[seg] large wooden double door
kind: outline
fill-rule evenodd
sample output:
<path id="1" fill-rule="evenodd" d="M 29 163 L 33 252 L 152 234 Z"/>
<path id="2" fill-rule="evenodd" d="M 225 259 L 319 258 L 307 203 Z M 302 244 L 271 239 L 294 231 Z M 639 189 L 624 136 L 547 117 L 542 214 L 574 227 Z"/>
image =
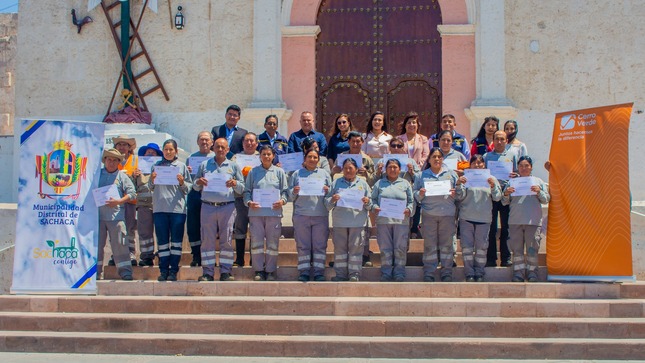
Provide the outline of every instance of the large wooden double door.
<path id="1" fill-rule="evenodd" d="M 435 132 L 440 116 L 441 78 L 441 39 L 437 27 L 441 22 L 441 12 L 437 0 L 323 0 L 319 8 L 318 23 L 321 29 L 316 46 L 316 115 L 317 129 L 322 131 L 328 137 L 333 134 L 335 118 L 342 113 L 349 114 L 355 129 L 364 132 L 371 113 L 378 110 L 385 113 L 389 133 L 399 136 L 404 115 L 411 111 L 419 113 L 422 125 L 420 133 L 428 136 Z"/>

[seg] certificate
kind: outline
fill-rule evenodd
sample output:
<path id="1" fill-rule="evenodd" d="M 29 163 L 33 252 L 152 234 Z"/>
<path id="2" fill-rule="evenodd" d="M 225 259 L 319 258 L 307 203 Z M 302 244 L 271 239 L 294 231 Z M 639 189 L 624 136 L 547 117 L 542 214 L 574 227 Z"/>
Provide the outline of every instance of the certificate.
<path id="1" fill-rule="evenodd" d="M 111 198 L 116 199 L 120 199 L 121 197 L 118 192 L 116 184 L 113 184 L 101 187 L 92 190 L 93 196 L 97 207 L 100 207 L 106 205 L 106 201 Z"/>
<path id="2" fill-rule="evenodd" d="M 139 157 L 138 158 L 138 169 L 140 169 L 142 173 L 146 174 L 150 174 L 152 169 L 152 166 L 162 159 L 158 156 L 141 156 Z"/>
<path id="3" fill-rule="evenodd" d="M 253 189 L 253 201 L 260 204 L 260 207 L 265 208 L 272 208 L 273 203 L 280 201 L 280 194 L 278 189 Z"/>
<path id="4" fill-rule="evenodd" d="M 510 195 L 517 196 L 536 195 L 536 192 L 531 191 L 531 187 L 537 184 L 535 180 L 532 176 L 527 177 L 521 177 L 511 178 L 509 181 L 509 186 L 515 188 L 515 192 Z"/>
<path id="5" fill-rule="evenodd" d="M 342 170 L 343 163 L 345 160 L 350 158 L 355 160 L 357 164 L 357 168 L 361 168 L 363 165 L 362 154 L 338 154 L 337 157 L 335 165 L 339 166 Z"/>
<path id="6" fill-rule="evenodd" d="M 192 156 L 188 158 L 188 164 L 191 168 L 191 174 L 194 175 L 196 174 L 202 162 L 207 160 L 211 157 L 205 156 Z"/>
<path id="7" fill-rule="evenodd" d="M 361 210 L 365 207 L 362 199 L 365 195 L 365 191 L 357 189 L 339 189 L 338 194 L 340 195 L 340 199 L 337 202 L 337 206 L 342 207 L 353 209 Z"/>
<path id="8" fill-rule="evenodd" d="M 475 188 L 480 187 L 485 188 L 489 188 L 490 186 L 488 182 L 488 178 L 490 178 L 490 169 L 464 169 L 464 176 L 466 177 L 467 181 L 464 186 L 467 188 Z"/>
<path id="9" fill-rule="evenodd" d="M 249 166 L 252 168 L 261 165 L 261 161 L 259 155 L 253 155 L 237 154 L 235 157 L 237 165 L 242 169 L 247 166 Z"/>
<path id="10" fill-rule="evenodd" d="M 323 188 L 325 184 L 325 179 L 319 178 L 307 177 L 309 178 L 302 178 L 298 180 L 300 188 L 299 195 L 302 196 L 323 196 L 324 192 Z"/>
<path id="11" fill-rule="evenodd" d="M 385 154 L 381 160 L 382 164 L 383 162 L 383 167 L 385 170 L 385 166 L 388 160 L 393 159 L 398 159 L 401 165 L 401 171 L 403 172 L 407 172 L 408 170 L 407 164 L 410 163 L 410 159 L 408 155 L 406 154 Z"/>
<path id="12" fill-rule="evenodd" d="M 510 180 L 510 174 L 513 170 L 513 163 L 509 161 L 488 161 L 487 166 L 490 171 L 491 175 L 495 176 L 498 180 Z"/>
<path id="13" fill-rule="evenodd" d="M 453 158 L 451 159 L 444 159 L 444 166 L 445 164 L 447 168 L 451 170 L 456 170 L 459 168 L 457 167 L 459 159 Z"/>
<path id="14" fill-rule="evenodd" d="M 437 196 L 450 195 L 451 185 L 451 180 L 441 180 L 439 181 L 424 181 L 424 187 L 426 190 L 425 196 Z"/>
<path id="15" fill-rule="evenodd" d="M 304 160 L 303 153 L 299 152 L 284 154 L 279 155 L 279 161 L 284 171 L 289 172 L 297 170 L 302 168 L 302 165 Z"/>
<path id="16" fill-rule="evenodd" d="M 406 207 L 406 201 L 402 200 L 386 198 L 381 198 L 380 203 L 380 207 L 381 209 L 378 215 L 379 217 L 383 217 L 401 220 L 405 218 L 404 212 Z"/>
<path id="17" fill-rule="evenodd" d="M 229 188 L 226 186 L 226 182 L 231 178 L 231 175 L 226 173 L 220 173 L 211 172 L 203 174 L 209 183 L 203 187 L 203 190 L 209 192 L 223 193 L 225 194 L 229 192 Z"/>
<path id="18" fill-rule="evenodd" d="M 180 168 L 177 166 L 156 166 L 154 170 L 157 174 L 153 184 L 158 185 L 179 185 L 177 178 L 178 173 L 179 175 Z"/>

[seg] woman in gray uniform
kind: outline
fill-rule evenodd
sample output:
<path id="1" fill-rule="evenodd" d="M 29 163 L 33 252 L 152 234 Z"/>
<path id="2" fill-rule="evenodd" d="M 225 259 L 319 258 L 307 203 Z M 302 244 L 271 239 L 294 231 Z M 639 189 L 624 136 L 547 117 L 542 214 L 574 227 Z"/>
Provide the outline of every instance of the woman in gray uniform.
<path id="1" fill-rule="evenodd" d="M 318 144 L 312 137 L 308 137 L 303 140 L 301 145 L 303 152 L 311 150 L 315 150 L 321 152 Z M 328 162 L 327 158 L 323 157 L 319 159 L 317 166 L 331 175 L 331 171 L 329 162 Z"/>
<path id="2" fill-rule="evenodd" d="M 293 202 L 293 218 L 294 234 L 298 255 L 298 261 L 299 281 L 306 282 L 310 280 L 313 255 L 313 273 L 314 281 L 325 281 L 324 271 L 325 267 L 327 242 L 329 237 L 328 211 L 324 204 L 324 197 L 331 187 L 331 177 L 328 172 L 319 167 L 320 153 L 314 149 L 310 149 L 304 152 L 304 168 L 295 171 L 291 176 L 289 184 L 289 200 Z"/>
<path id="3" fill-rule="evenodd" d="M 413 189 L 416 201 L 420 203 L 422 215 L 422 234 L 424 241 L 423 266 L 424 272 L 424 282 L 435 282 L 434 274 L 438 265 L 437 250 L 438 248 L 442 266 L 441 273 L 441 281 L 446 282 L 452 281 L 453 250 L 453 237 L 456 233 L 455 218 L 456 207 L 454 198 L 457 175 L 453 170 L 449 170 L 445 167 L 443 154 L 439 147 L 435 147 L 430 150 L 427 162 L 428 167 L 416 178 Z"/>
<path id="4" fill-rule="evenodd" d="M 541 239 L 540 228 L 542 224 L 542 204 L 547 204 L 550 199 L 548 187 L 541 179 L 531 175 L 533 162 L 530 156 L 520 156 L 518 163 L 519 177 L 529 177 L 531 195 L 513 196 L 516 191 L 512 179 L 506 187 L 501 201 L 503 205 L 510 205 L 509 228 L 509 242 L 511 251 L 513 255 L 513 282 L 524 282 L 526 277 L 529 282 L 538 282 L 538 256 Z M 526 249 L 526 258 L 524 254 Z"/>
<path id="5" fill-rule="evenodd" d="M 356 177 L 358 169 L 356 161 L 349 158 L 344 160 L 342 166 L 343 176 L 336 179 L 325 199 L 325 204 L 328 210 L 332 211 L 334 254 L 334 268 L 336 275 L 331 281 L 350 281 L 355 282 L 360 280 L 360 272 L 362 267 L 364 238 L 363 234 L 368 215 L 367 211 L 371 209 L 371 190 L 365 179 Z"/>
<path id="6" fill-rule="evenodd" d="M 409 218 L 414 208 L 412 187 L 409 182 L 399 176 L 401 167 L 399 160 L 395 159 L 388 159 L 385 165 L 386 177 L 378 180 L 374 186 L 372 193 L 372 208 L 376 212 L 377 238 L 381 255 L 381 281 L 390 281 L 403 282 L 405 278 L 405 270 L 409 238 Z M 404 201 L 405 206 L 401 214 L 397 216 L 383 216 L 382 208 L 392 200 Z"/>
<path id="7" fill-rule="evenodd" d="M 466 282 L 482 282 L 485 272 L 486 257 L 488 246 L 488 235 L 492 213 L 492 202 L 501 200 L 501 190 L 498 180 L 492 175 L 487 180 L 488 186 L 477 186 L 473 187 L 466 184 L 469 180 L 464 175 L 458 179 L 456 190 L 456 198 L 459 203 L 460 220 L 459 221 L 461 246 L 464 263 Z M 476 154 L 471 157 L 470 164 L 470 169 L 485 169 L 485 162 L 482 155 Z"/>
<path id="8" fill-rule="evenodd" d="M 282 208 L 288 201 L 287 190 L 288 185 L 286 174 L 283 169 L 272 164 L 275 157 L 275 150 L 269 145 L 263 145 L 260 149 L 261 165 L 253 168 L 247 176 L 243 196 L 244 204 L 249 207 L 249 218 L 251 241 L 252 266 L 255 272 L 254 281 L 260 281 L 267 280 L 272 281 L 276 280 L 276 276 L 279 241 L 281 234 L 281 219 L 283 215 Z M 270 192 L 275 194 L 274 200 L 267 200 L 262 204 L 259 195 L 263 194 L 268 197 L 263 199 L 270 199 Z M 265 251 L 265 239 L 266 241 L 266 254 Z"/>

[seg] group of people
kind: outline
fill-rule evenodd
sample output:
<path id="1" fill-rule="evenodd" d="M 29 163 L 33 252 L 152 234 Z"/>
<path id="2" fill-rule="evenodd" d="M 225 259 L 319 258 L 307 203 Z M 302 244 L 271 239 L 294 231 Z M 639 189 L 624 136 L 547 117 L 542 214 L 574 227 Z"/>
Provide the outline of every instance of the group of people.
<path id="1" fill-rule="evenodd" d="M 101 225 L 99 267 L 102 263 L 102 251 L 108 233 L 118 274 L 125 280 L 131 280 L 134 257 L 134 230 L 138 229 L 141 254 L 139 266 L 153 266 L 153 231 L 156 236 L 159 261 L 160 281 L 176 281 L 185 225 L 193 257 L 191 266 L 201 266 L 203 271 L 198 281 L 213 281 L 217 265 L 215 248 L 219 246 L 220 281 L 234 281 L 232 267 L 244 265 L 246 234 L 250 232 L 250 260 L 256 281 L 275 280 L 284 204 L 293 203 L 293 226 L 298 255 L 298 281 L 324 281 L 327 243 L 330 234 L 329 217 L 331 212 L 331 233 L 334 246 L 334 281 L 360 281 L 362 266 L 369 264 L 369 236 L 376 236 L 381 256 L 381 281 L 405 281 L 406 263 L 410 237 L 423 237 L 423 282 L 451 281 L 456 237 L 460 239 L 467 282 L 484 281 L 485 267 L 497 266 L 497 215 L 501 218 L 500 245 L 500 266 L 513 266 L 513 281 L 536 281 L 542 217 L 541 205 L 549 202 L 548 186 L 532 174 L 533 162 L 524 144 L 517 139 L 518 123 L 511 119 L 499 130 L 499 120 L 493 116 L 486 118 L 478 134 L 471 142 L 455 131 L 456 118 L 448 113 L 441 118 L 441 131 L 429 138 L 418 133 L 421 126 L 419 115 L 413 111 L 405 115 L 399 137 L 389 133 L 383 112 L 372 113 L 364 133 L 355 130 L 348 114 L 340 114 L 335 121 L 335 131 L 328 142 L 323 134 L 315 131 L 313 113 L 305 111 L 300 116 L 300 129 L 286 138 L 278 133 L 277 115 L 267 115 L 264 124 L 265 131 L 259 135 L 238 127 L 242 109 L 232 104 L 226 111 L 224 124 L 198 134 L 199 151 L 191 155 L 185 164 L 177 159 L 177 143 L 168 139 L 160 149 L 155 143 L 139 148 L 138 155 L 162 157 L 148 170 L 142 172 L 134 155 L 137 142 L 126 137 L 114 138 L 114 148 L 104 151 L 100 186 L 116 184 L 121 199 L 111 198 L 100 209 Z M 280 155 L 302 153 L 303 163 L 300 169 L 285 171 L 280 162 Z"/>

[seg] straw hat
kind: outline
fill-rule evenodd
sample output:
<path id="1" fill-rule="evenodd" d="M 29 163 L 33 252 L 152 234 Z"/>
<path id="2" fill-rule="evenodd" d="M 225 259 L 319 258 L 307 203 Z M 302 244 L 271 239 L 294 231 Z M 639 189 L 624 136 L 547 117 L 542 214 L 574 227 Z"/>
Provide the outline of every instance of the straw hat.
<path id="1" fill-rule="evenodd" d="M 120 153 L 117 149 L 111 148 L 109 149 L 108 149 L 103 152 L 103 155 L 102 159 L 104 163 L 106 161 L 104 160 L 108 157 L 110 157 L 118 159 L 120 161 L 122 161 L 124 158 L 123 154 Z"/>
<path id="2" fill-rule="evenodd" d="M 136 140 L 133 138 L 129 137 L 126 135 L 120 135 L 114 138 L 113 139 L 113 145 L 115 146 L 119 143 L 126 143 L 130 145 L 131 149 L 134 149 L 136 146 Z"/>

